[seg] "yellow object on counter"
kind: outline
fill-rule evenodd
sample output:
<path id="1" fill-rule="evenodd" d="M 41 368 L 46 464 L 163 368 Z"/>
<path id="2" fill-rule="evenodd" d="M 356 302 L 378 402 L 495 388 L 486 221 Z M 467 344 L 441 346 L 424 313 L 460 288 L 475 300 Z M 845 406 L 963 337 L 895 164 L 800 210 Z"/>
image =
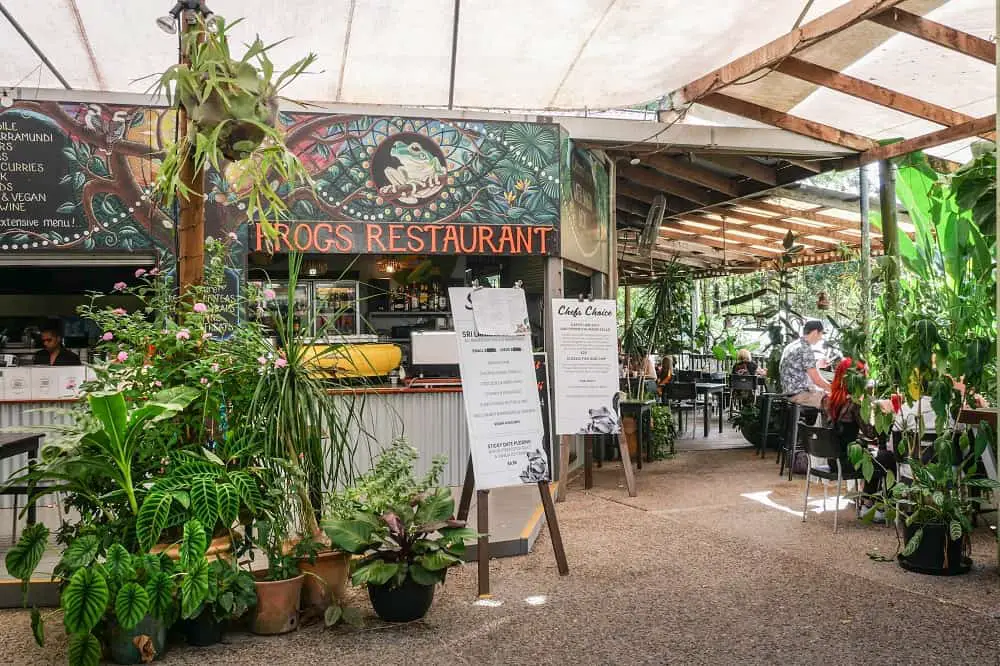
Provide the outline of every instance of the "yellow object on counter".
<path id="1" fill-rule="evenodd" d="M 400 366 L 403 351 L 397 346 L 392 344 L 372 343 L 359 344 L 329 345 L 312 345 L 314 355 L 311 360 L 318 370 L 317 374 L 347 378 L 374 377 L 385 376 Z"/>

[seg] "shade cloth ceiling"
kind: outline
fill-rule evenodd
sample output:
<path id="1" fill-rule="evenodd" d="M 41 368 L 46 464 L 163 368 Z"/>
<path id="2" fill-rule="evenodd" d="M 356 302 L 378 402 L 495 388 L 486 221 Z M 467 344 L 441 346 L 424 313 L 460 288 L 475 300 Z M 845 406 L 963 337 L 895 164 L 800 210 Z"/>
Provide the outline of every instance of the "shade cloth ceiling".
<path id="1" fill-rule="evenodd" d="M 287 64 L 310 50 L 320 56 L 315 71 L 290 87 L 289 96 L 307 101 L 433 107 L 539 111 L 615 109 L 650 102 L 716 68 L 845 3 L 841 0 L 712 0 L 710 4 L 680 0 L 338 0 L 208 0 L 210 9 L 228 18 L 247 18 L 233 33 L 237 41 L 246 42 L 258 31 L 269 41 L 292 37 L 273 51 L 278 64 Z M 2 4 L 74 89 L 142 93 L 148 86 L 148 75 L 161 71 L 176 59 L 176 40 L 156 28 L 155 20 L 173 6 L 168 0 L 1 0 Z M 977 117 L 996 105 L 993 67 L 935 47 L 910 36 L 868 24 L 846 31 L 831 45 L 819 45 L 805 57 L 845 72 Z M 782 74 L 773 73 L 739 91 L 747 99 L 767 98 L 771 107 L 876 138 L 916 136 L 935 125 L 800 82 L 790 86 Z M 8 22 L 0 18 L 0 87 L 59 88 L 61 84 Z M 979 37 L 992 37 L 996 0 L 910 0 L 900 6 Z M 695 107 L 684 121 L 745 125 L 751 121 Z M 937 150 L 960 161 L 966 140 Z M 453 37 L 455 41 L 454 88 L 451 84 Z"/>

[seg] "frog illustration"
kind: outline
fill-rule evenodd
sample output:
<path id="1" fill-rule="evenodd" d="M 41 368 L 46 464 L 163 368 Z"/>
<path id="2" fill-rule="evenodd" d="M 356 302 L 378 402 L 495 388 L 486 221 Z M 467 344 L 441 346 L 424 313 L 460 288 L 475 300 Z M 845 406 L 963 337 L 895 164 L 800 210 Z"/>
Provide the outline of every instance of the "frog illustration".
<path id="1" fill-rule="evenodd" d="M 397 193 L 402 191 L 399 201 L 406 204 L 417 204 L 420 199 L 436 192 L 441 186 L 441 179 L 447 172 L 437 156 L 428 151 L 418 142 L 407 143 L 403 141 L 397 141 L 390 147 L 390 155 L 398 160 L 402 166 L 384 168 L 384 175 L 390 184 L 381 188 L 380 193 Z M 409 193 L 404 192 L 409 187 Z"/>

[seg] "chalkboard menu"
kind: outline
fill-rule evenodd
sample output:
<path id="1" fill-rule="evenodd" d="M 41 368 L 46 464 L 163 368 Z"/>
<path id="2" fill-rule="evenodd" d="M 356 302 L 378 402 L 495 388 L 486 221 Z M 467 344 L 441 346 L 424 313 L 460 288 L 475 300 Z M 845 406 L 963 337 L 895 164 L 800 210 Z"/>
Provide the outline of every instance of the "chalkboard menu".
<path id="1" fill-rule="evenodd" d="M 85 218 L 80 212 L 79 195 L 74 183 L 66 152 L 71 143 L 69 138 L 57 124 L 43 115 L 19 109 L 11 109 L 0 113 L 0 250 L 52 248 L 81 237 L 88 228 Z"/>

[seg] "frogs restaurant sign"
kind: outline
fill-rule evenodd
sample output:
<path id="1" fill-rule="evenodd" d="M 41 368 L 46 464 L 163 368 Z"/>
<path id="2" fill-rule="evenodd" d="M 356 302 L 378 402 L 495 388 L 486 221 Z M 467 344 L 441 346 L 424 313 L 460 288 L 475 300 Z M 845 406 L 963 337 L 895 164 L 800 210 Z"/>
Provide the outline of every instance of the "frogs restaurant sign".
<path id="1" fill-rule="evenodd" d="M 558 249 L 555 227 L 535 225 L 492 225 L 468 223 L 446 224 L 329 222 L 300 221 L 276 224 L 277 238 L 269 239 L 261 226 L 257 225 L 252 237 L 252 249 L 261 252 L 282 252 L 368 254 L 483 254 L 514 255 L 554 255 Z"/>
<path id="2" fill-rule="evenodd" d="M 311 175 L 311 186 L 292 189 L 285 195 L 291 221 L 277 225 L 278 237 L 270 241 L 273 251 L 369 254 L 556 254 L 560 213 L 559 129 L 556 125 L 436 119 L 283 113 L 279 115 L 288 144 Z M 251 249 L 267 250 L 269 240 L 260 228 L 251 235 Z"/>

